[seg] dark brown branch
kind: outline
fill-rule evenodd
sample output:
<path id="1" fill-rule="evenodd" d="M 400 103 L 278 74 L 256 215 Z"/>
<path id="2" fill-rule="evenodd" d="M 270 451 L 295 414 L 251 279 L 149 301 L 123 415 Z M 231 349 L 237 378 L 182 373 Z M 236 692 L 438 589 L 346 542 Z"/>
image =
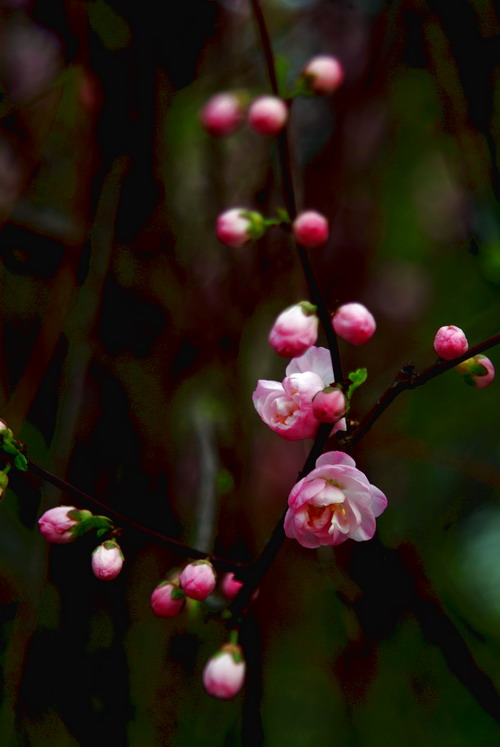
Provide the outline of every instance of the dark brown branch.
<path id="1" fill-rule="evenodd" d="M 151 528 L 141 524 L 126 516 L 120 512 L 81 490 L 72 484 L 58 477 L 32 461 L 28 459 L 28 470 L 63 491 L 86 503 L 94 504 L 107 515 L 109 514 L 121 523 L 129 526 L 136 530 L 146 534 L 159 543 L 166 546 L 178 554 L 195 559 L 204 559 L 208 557 L 215 567 L 221 570 L 238 572 L 246 566 L 241 563 L 212 555 L 186 545 Z"/>
<path id="2" fill-rule="evenodd" d="M 296 244 L 299 258 L 309 290 L 310 300 L 318 307 L 318 315 L 326 337 L 331 356 L 335 381 L 342 382 L 344 378 L 336 334 L 332 326 L 330 316 L 322 297 L 311 265 L 305 248 Z M 297 204 L 293 180 L 293 175 L 288 137 L 288 127 L 285 127 L 277 136 L 279 163 L 284 203 L 290 218 L 293 222 L 297 215 Z M 271 88 L 274 95 L 279 98 L 280 94 L 272 47 L 266 23 L 259 0 L 251 0 L 252 7 L 259 34 Z"/>
<path id="3" fill-rule="evenodd" d="M 406 390 L 411 390 L 423 385 L 432 379 L 444 373 L 464 361 L 491 348 L 500 343 L 500 332 L 471 348 L 461 356 L 450 361 L 440 360 L 435 364 L 425 369 L 420 374 L 415 373 L 414 367 L 410 365 L 405 366 L 398 374 L 392 383 L 362 420 L 354 431 L 339 442 L 345 449 L 350 449 L 362 439 L 382 414 L 396 398 L 399 394 Z"/>

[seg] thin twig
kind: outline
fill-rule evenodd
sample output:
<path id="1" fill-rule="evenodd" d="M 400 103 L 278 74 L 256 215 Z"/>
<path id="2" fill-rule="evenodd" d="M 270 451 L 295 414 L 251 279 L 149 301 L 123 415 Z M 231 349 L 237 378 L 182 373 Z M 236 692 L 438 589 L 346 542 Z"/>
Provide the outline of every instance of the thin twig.
<path id="1" fill-rule="evenodd" d="M 382 414 L 396 398 L 403 391 L 417 388 L 468 359 L 500 343 L 500 333 L 498 333 L 471 348 L 461 356 L 450 361 L 440 360 L 435 364 L 425 369 L 421 373 L 417 374 L 412 366 L 405 366 L 371 409 L 352 432 L 340 440 L 340 445 L 349 450 L 362 439 Z"/>
<path id="2" fill-rule="evenodd" d="M 331 323 L 330 315 L 321 295 L 306 249 L 302 246 L 295 242 L 303 272 L 308 286 L 311 300 L 318 308 L 318 315 L 326 337 L 331 356 L 335 381 L 342 382 L 344 378 L 336 334 Z M 295 193 L 288 136 L 288 127 L 286 126 L 278 135 L 277 140 L 282 189 L 285 206 L 291 220 L 295 219 L 297 215 L 297 203 Z M 280 96 L 272 46 L 264 16 L 259 0 L 251 0 L 252 7 L 259 34 L 269 79 L 272 91 L 275 96 Z"/>
<path id="3" fill-rule="evenodd" d="M 214 566 L 223 570 L 237 572 L 244 568 L 245 564 L 208 554 L 165 535 L 137 522 L 96 498 L 84 492 L 71 483 L 58 477 L 34 462 L 28 458 L 28 470 L 61 490 L 87 503 L 94 504 L 107 514 L 111 515 L 121 523 L 145 534 L 179 554 L 194 559 L 203 559 L 209 557 Z"/>

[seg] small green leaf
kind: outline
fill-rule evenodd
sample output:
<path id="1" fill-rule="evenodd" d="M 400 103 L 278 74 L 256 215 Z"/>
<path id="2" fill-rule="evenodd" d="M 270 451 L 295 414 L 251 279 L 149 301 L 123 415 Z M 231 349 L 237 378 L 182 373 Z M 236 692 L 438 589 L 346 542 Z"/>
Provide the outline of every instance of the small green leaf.
<path id="1" fill-rule="evenodd" d="M 351 382 L 349 386 L 346 394 L 348 401 L 350 400 L 354 391 L 358 388 L 366 381 L 367 377 L 367 370 L 365 367 L 349 373 L 347 379 Z"/>
<path id="2" fill-rule="evenodd" d="M 291 220 L 288 211 L 284 208 L 278 208 L 276 212 L 277 213 L 277 217 L 280 223 L 291 223 Z"/>

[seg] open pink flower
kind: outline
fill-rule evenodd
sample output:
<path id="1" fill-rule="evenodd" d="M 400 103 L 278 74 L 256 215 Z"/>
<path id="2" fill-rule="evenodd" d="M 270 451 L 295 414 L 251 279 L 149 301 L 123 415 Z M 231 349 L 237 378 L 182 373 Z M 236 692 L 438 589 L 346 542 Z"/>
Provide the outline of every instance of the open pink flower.
<path id="1" fill-rule="evenodd" d="M 292 359 L 286 369 L 286 376 L 282 383 L 268 380 L 259 380 L 252 397 L 254 405 L 261 419 L 275 432 L 287 440 L 296 440 L 315 437 L 320 422 L 314 415 L 312 403 L 313 397 L 320 391 L 333 382 L 333 373 L 329 350 L 324 348 L 313 346 L 304 355 Z M 340 421 L 335 426 L 335 430 L 345 429 L 345 421 Z"/>
<path id="2" fill-rule="evenodd" d="M 369 483 L 367 477 L 356 467 L 353 459 L 343 452 L 333 451 L 321 455 L 316 462 L 316 467 L 304 478 L 295 485 L 288 498 L 289 508 L 285 517 L 284 527 L 286 536 L 295 539 L 303 546 L 309 548 L 338 545 L 349 538 L 359 541 L 367 540 L 374 536 L 376 525 L 375 518 L 385 510 L 387 503 L 385 495 L 377 488 Z"/>

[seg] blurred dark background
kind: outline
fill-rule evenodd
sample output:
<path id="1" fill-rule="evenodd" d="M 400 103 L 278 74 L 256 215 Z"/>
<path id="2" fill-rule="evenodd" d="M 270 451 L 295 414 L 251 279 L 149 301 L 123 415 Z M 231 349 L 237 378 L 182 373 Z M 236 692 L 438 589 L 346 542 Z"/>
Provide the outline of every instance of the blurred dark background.
<path id="1" fill-rule="evenodd" d="M 261 549 L 278 519 L 309 445 L 282 441 L 261 423 L 250 402 L 257 378 L 283 379 L 285 365 L 266 343 L 275 314 L 306 295 L 305 284 L 285 236 L 278 229 L 239 251 L 217 244 L 214 221 L 222 209 L 240 205 L 271 213 L 282 204 L 274 144 L 244 129 L 226 140 L 212 140 L 199 126 L 198 113 L 207 98 L 219 90 L 246 89 L 252 96 L 269 89 L 259 43 L 247 0 L 125 3 L 121 0 L 2 0 L 0 7 L 0 350 L 1 413 L 38 462 L 131 517 L 178 539 L 238 560 L 248 560 Z M 37 533 L 36 518 L 50 506 L 75 502 L 32 475 L 15 474 L 0 508 L 1 679 L 0 744 L 4 747 L 137 747 L 342 745 L 348 747 L 494 746 L 500 742 L 500 467 L 498 387 L 470 390 L 453 370 L 398 400 L 354 452 L 358 465 L 390 498 L 374 541 L 312 551 L 286 541 L 242 630 L 250 670 L 246 690 L 229 704 L 211 699 L 201 689 L 201 668 L 224 640 L 224 628 L 193 607 L 175 620 L 157 620 L 149 608 L 150 591 L 181 559 L 129 528 L 121 540 L 127 563 L 116 582 L 98 582 L 89 569 L 95 536 L 49 549 Z M 473 344 L 499 331 L 500 271 L 499 175 L 500 3 L 490 0 L 268 0 L 263 4 L 283 77 L 292 82 L 311 55 L 334 53 L 345 66 L 345 85 L 331 98 L 298 99 L 293 106 L 291 137 L 300 205 L 322 211 L 331 220 L 331 241 L 310 255 L 327 304 L 363 301 L 377 317 L 378 333 L 364 348 L 341 347 L 346 371 L 366 364 L 370 378 L 356 396 L 352 416 L 360 418 L 408 361 L 421 368 L 433 363 L 432 336 L 444 324 L 458 324 Z M 489 356 L 500 367 L 496 349 Z"/>

